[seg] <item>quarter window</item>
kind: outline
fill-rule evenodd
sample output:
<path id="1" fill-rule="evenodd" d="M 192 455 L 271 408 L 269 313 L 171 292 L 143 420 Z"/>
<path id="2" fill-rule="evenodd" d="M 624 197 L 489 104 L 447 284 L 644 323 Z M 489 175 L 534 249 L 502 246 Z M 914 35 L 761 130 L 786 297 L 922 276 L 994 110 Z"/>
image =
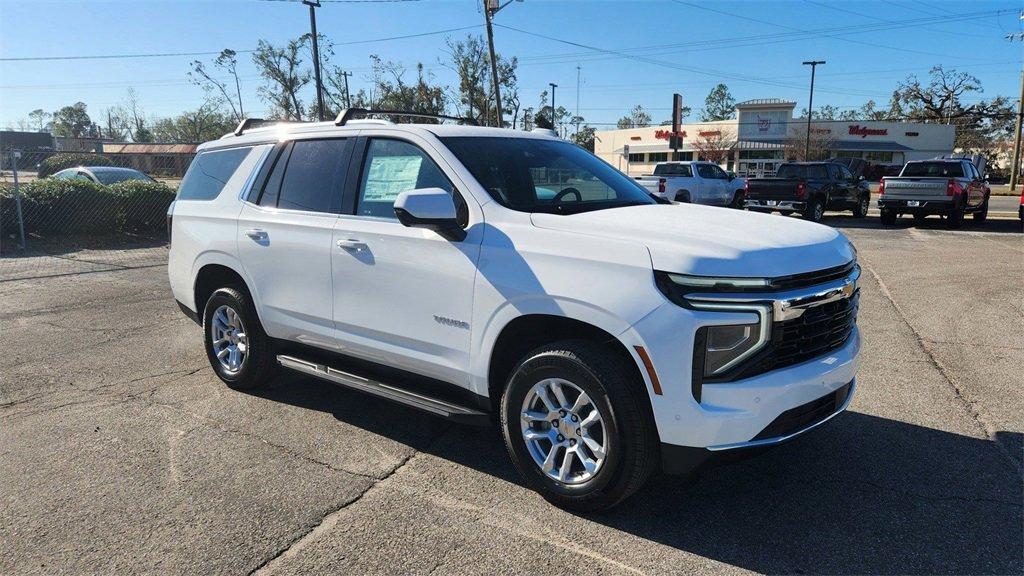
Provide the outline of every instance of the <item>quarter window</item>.
<path id="1" fill-rule="evenodd" d="M 250 147 L 211 151 L 200 153 L 194 158 L 185 175 L 180 185 L 177 199 L 182 200 L 213 200 L 218 196 L 244 159 L 251 151 Z"/>
<path id="2" fill-rule="evenodd" d="M 371 139 L 366 154 L 356 210 L 357 215 L 396 219 L 393 206 L 399 194 L 406 191 L 425 188 L 440 188 L 451 194 L 454 188 L 438 166 L 418 147 L 403 141 L 387 139 Z"/>
<path id="3" fill-rule="evenodd" d="M 278 195 L 277 206 L 283 209 L 330 213 L 339 213 L 341 196 L 346 174 L 346 148 L 348 141 L 344 139 L 331 139 L 329 140 L 297 140 L 292 146 L 290 155 L 282 176 Z"/>

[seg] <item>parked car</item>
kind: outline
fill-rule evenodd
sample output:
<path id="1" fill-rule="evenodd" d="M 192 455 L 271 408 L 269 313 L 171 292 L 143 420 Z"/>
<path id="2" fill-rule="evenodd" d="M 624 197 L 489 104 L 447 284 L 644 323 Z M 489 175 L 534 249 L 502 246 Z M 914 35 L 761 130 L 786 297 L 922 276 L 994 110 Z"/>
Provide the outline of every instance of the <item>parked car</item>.
<path id="1" fill-rule="evenodd" d="M 1020 200 L 1019 211 L 1019 216 L 1021 223 L 1021 231 L 1024 232 L 1024 187 L 1022 187 L 1022 192 Z"/>
<path id="2" fill-rule="evenodd" d="M 697 161 L 659 162 L 655 167 L 653 175 L 636 177 L 637 181 L 650 192 L 656 196 L 678 202 L 742 208 L 743 194 L 743 187 L 733 174 L 728 173 L 712 162 Z"/>
<path id="3" fill-rule="evenodd" d="M 973 163 L 965 159 L 934 159 L 908 162 L 898 177 L 886 177 L 880 182 L 878 203 L 882 225 L 894 225 L 901 214 L 911 214 L 916 223 L 921 223 L 929 215 L 942 215 L 948 228 L 957 228 L 962 224 L 965 214 L 970 213 L 976 222 L 983 223 L 987 218 L 989 203 L 990 189 Z"/>
<path id="4" fill-rule="evenodd" d="M 801 213 L 804 218 L 818 223 L 826 210 L 852 210 L 855 217 L 862 218 L 866 216 L 870 203 L 870 191 L 864 179 L 855 177 L 843 163 L 831 162 L 806 162 L 784 163 L 778 169 L 775 177 L 747 179 L 745 206 L 750 210 L 764 212 L 778 211 L 784 214 Z"/>
<path id="5" fill-rule="evenodd" d="M 85 180 L 104 185 L 109 185 L 128 180 L 138 180 L 156 182 L 153 178 L 139 171 L 128 168 L 101 166 L 81 166 L 74 168 L 69 168 L 55 173 L 49 178 L 70 180 L 77 179 Z"/>
<path id="6" fill-rule="evenodd" d="M 181 310 L 201 324 L 206 354 L 215 373 L 233 389 L 260 387 L 281 367 L 463 423 L 500 426 L 508 453 L 526 483 L 557 505 L 582 512 L 610 507 L 636 491 L 658 469 L 685 474 L 721 457 L 747 455 L 807 432 L 844 411 L 853 396 L 861 342 L 856 324 L 860 270 L 851 243 L 828 227 L 697 205 L 659 203 L 627 177 L 582 148 L 549 136 L 493 128 L 355 120 L 347 110 L 335 122 L 275 125 L 246 129 L 200 146 L 170 212 L 169 284 Z"/>

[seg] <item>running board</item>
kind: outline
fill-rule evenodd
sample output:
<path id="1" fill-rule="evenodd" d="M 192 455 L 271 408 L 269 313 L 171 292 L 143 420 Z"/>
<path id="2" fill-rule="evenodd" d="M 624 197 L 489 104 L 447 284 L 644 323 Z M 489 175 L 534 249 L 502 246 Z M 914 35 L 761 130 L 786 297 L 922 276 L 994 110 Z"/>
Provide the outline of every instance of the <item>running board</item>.
<path id="1" fill-rule="evenodd" d="M 277 355 L 277 361 L 281 366 L 331 382 L 335 384 L 386 399 L 460 423 L 477 426 L 490 426 L 491 420 L 487 413 L 402 389 L 386 383 L 370 379 L 348 372 L 335 369 L 325 365 L 286 355 Z"/>

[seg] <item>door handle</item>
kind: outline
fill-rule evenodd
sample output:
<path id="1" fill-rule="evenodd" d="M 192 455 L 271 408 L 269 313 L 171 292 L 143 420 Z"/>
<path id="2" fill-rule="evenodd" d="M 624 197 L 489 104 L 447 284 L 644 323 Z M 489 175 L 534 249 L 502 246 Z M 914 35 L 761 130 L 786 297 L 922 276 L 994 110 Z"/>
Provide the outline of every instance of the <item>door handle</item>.
<path id="1" fill-rule="evenodd" d="M 368 246 L 363 242 L 357 239 L 341 239 L 336 242 L 338 247 L 345 250 L 355 252 L 361 252 L 368 249 Z"/>
<path id="2" fill-rule="evenodd" d="M 250 229 L 245 231 L 245 235 L 252 239 L 257 241 L 266 240 L 268 236 L 267 232 L 261 229 Z"/>

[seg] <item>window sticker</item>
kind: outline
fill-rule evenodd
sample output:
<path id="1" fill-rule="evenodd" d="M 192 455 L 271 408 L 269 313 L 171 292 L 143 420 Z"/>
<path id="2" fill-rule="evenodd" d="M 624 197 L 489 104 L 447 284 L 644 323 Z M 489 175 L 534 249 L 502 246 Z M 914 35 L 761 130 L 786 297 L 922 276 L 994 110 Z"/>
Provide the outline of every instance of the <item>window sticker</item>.
<path id="1" fill-rule="evenodd" d="M 420 168 L 423 158 L 417 154 L 410 156 L 389 156 L 373 157 L 367 175 L 367 179 L 364 187 L 363 198 L 364 202 L 394 202 L 400 193 L 416 188 Z"/>

